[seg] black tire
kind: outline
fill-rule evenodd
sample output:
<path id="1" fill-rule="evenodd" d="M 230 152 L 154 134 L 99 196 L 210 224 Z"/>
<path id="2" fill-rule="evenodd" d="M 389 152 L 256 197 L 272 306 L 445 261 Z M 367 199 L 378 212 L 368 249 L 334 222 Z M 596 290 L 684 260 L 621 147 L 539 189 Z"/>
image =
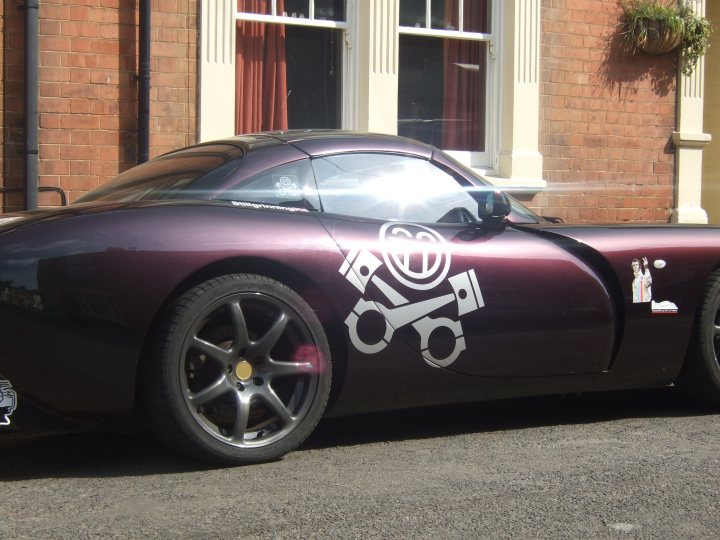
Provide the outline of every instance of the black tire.
<path id="1" fill-rule="evenodd" d="M 720 407 L 720 271 L 716 271 L 711 275 L 706 284 L 699 305 L 688 351 L 683 368 L 676 382 L 678 389 L 693 402 L 706 406 Z"/>
<path id="2" fill-rule="evenodd" d="M 278 459 L 298 446 L 309 436 L 324 412 L 331 385 L 331 361 L 327 338 L 315 313 L 299 295 L 283 284 L 263 276 L 244 274 L 235 274 L 212 279 L 195 287 L 173 302 L 143 368 L 141 384 L 146 415 L 158 436 L 173 448 L 189 455 L 220 464 L 247 464 Z"/>

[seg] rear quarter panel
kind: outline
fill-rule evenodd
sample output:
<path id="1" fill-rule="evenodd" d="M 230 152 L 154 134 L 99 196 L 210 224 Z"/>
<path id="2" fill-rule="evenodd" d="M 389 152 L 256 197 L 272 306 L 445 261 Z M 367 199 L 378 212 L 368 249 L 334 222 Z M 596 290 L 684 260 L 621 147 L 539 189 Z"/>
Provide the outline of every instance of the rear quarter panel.
<path id="1" fill-rule="evenodd" d="M 236 261 L 232 271 L 242 272 L 248 260 L 272 262 L 321 282 L 327 267 L 334 271 L 342 256 L 317 220 L 309 214 L 236 208 L 228 205 L 171 205 L 154 207 L 122 208 L 100 213 L 82 213 L 34 223 L 0 236 L 0 374 L 41 405 L 64 412 L 129 410 L 133 405 L 136 368 L 147 332 L 167 301 L 195 284 L 192 276 L 221 262 Z"/>
<path id="2" fill-rule="evenodd" d="M 608 266 L 593 264 L 615 294 L 620 330 L 616 356 L 609 369 L 618 378 L 641 382 L 650 380 L 672 382 L 680 369 L 686 353 L 698 304 L 709 275 L 720 266 L 720 228 L 687 226 L 637 226 L 576 227 L 562 226 L 541 227 L 545 233 L 556 235 L 557 241 L 567 238 L 577 243 L 574 249 L 591 261 L 590 253 L 599 253 Z M 633 302 L 633 285 L 634 275 L 631 265 L 633 259 L 642 260 L 647 257 L 652 281 L 652 300 L 656 302 L 669 301 L 677 307 L 677 312 L 653 311 L 652 302 Z"/>

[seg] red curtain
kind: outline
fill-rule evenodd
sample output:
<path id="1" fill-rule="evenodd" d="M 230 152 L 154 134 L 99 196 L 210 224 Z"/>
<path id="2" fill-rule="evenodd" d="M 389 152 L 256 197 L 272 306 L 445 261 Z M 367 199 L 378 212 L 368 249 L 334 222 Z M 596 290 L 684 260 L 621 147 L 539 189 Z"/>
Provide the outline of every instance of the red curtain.
<path id="1" fill-rule="evenodd" d="M 247 21 L 238 21 L 236 43 L 236 81 L 235 132 L 239 134 L 271 130 L 288 130 L 286 61 L 285 50 L 285 25 L 260 23 Z M 262 13 L 266 3 L 265 0 L 237 0 L 237 9 L 241 12 Z M 277 13 L 284 13 L 284 0 L 277 0 Z"/>
<path id="2" fill-rule="evenodd" d="M 444 122 L 442 142 L 442 149 L 474 151 L 484 149 L 485 100 L 486 62 L 483 46 L 476 41 L 444 39 L 443 66 L 445 71 L 443 113 Z M 464 28 L 473 31 L 485 28 L 487 9 L 486 1 L 466 1 L 464 3 Z M 446 21 L 457 20 L 458 0 L 446 0 L 445 7 Z"/>

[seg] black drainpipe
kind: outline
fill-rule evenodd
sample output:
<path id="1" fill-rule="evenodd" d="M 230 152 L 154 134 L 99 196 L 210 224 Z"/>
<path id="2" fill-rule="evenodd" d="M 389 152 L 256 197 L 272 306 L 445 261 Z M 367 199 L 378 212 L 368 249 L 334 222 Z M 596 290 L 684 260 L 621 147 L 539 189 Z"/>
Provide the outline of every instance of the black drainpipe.
<path id="1" fill-rule="evenodd" d="M 150 117 L 150 54 L 151 50 L 150 37 L 151 11 L 151 0 L 140 0 L 139 29 L 139 65 L 138 114 L 138 164 L 148 161 L 149 157 Z"/>
<path id="2" fill-rule="evenodd" d="M 38 189 L 39 185 L 38 174 L 39 146 L 38 141 L 39 124 L 38 119 L 38 74 L 39 68 L 38 39 L 39 0 L 27 0 L 25 4 L 25 87 L 25 178 L 25 208 L 29 210 L 36 209 L 38 204 Z"/>

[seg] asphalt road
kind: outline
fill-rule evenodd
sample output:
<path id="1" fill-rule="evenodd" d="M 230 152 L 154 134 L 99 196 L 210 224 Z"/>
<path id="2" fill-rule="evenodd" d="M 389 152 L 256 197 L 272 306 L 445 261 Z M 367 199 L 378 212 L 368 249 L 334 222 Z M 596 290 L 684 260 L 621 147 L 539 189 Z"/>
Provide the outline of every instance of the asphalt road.
<path id="1" fill-rule="evenodd" d="M 324 421 L 305 445 L 279 462 L 236 468 L 209 468 L 169 452 L 149 435 L 80 434 L 33 437 L 11 435 L 0 438 L 0 538 L 400 538 L 717 538 L 720 534 L 720 415 L 685 405 L 669 389 L 638 392 L 527 399 L 398 412 Z"/>

